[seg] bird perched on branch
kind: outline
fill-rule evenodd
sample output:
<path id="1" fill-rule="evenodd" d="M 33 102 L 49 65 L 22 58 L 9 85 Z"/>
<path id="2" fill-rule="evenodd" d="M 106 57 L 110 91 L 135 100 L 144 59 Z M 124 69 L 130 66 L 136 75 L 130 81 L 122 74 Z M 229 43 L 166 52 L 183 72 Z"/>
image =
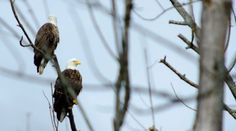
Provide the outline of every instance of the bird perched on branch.
<path id="1" fill-rule="evenodd" d="M 77 97 L 80 92 L 82 88 L 82 77 L 80 73 L 76 68 L 80 63 L 80 61 L 76 59 L 72 58 L 74 59 L 69 60 L 68 64 L 66 68 L 61 74 L 62 74 L 62 78 L 61 79 L 59 75 L 57 79 L 56 78 L 55 88 L 54 95 L 53 93 L 54 101 L 53 108 L 57 115 L 57 119 L 61 122 L 62 122 L 69 111 L 72 110 L 73 105 L 76 104 L 77 104 Z"/>
<path id="2" fill-rule="evenodd" d="M 59 33 L 57 25 L 57 21 L 56 17 L 52 16 L 49 16 L 48 18 L 48 22 L 41 26 L 36 35 L 35 43 L 35 47 L 43 52 L 43 54 L 39 51 L 35 49 L 34 50 L 34 63 L 37 67 L 37 72 L 40 74 L 42 74 L 44 69 L 46 66 L 48 62 L 53 55 L 59 41 Z"/>

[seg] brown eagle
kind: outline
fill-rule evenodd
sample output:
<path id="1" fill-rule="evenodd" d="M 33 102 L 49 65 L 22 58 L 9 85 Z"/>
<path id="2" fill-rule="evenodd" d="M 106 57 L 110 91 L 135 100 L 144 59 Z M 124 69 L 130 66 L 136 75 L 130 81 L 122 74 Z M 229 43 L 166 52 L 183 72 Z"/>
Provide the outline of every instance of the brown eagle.
<path id="1" fill-rule="evenodd" d="M 62 73 L 63 77 L 66 82 L 63 84 L 59 78 L 59 77 L 56 79 L 55 86 L 54 85 L 55 90 L 53 95 L 54 101 L 53 107 L 55 112 L 56 112 L 57 118 L 60 122 L 62 122 L 69 111 L 70 110 L 72 110 L 73 105 L 77 103 L 77 98 L 76 98 L 80 92 L 82 88 L 82 77 L 80 73 L 76 68 L 80 63 L 80 61 L 76 59 L 73 59 L 69 60 L 67 67 Z"/>
<path id="2" fill-rule="evenodd" d="M 51 58 L 54 53 L 54 51 L 56 48 L 59 41 L 59 32 L 57 26 L 57 22 L 56 17 L 52 16 L 49 16 L 48 18 L 48 22 L 41 26 L 36 35 L 35 43 L 34 43 L 36 47 L 40 50 L 47 56 L 49 56 L 49 58 Z M 47 64 L 49 60 L 49 59 L 46 59 L 40 52 L 35 49 L 34 50 L 34 63 L 37 67 L 37 72 L 40 74 L 42 74 L 44 69 Z"/>

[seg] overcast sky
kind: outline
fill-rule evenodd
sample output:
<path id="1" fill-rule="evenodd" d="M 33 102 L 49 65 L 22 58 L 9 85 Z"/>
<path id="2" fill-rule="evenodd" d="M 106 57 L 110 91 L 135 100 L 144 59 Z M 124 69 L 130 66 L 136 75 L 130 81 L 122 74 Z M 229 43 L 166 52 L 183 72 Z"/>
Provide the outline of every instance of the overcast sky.
<path id="1" fill-rule="evenodd" d="M 88 115 L 93 126 L 96 131 L 109 131 L 113 130 L 112 124 L 114 116 L 114 92 L 111 87 L 105 89 L 103 84 L 115 83 L 117 77 L 118 63 L 107 51 L 102 43 L 101 39 L 96 31 L 88 9 L 85 3 L 79 0 L 27 0 L 35 15 L 37 20 L 32 19 L 30 12 L 24 0 L 15 0 L 15 3 L 35 32 L 31 32 L 30 28 L 26 28 L 32 40 L 34 41 L 35 33 L 47 20 L 48 15 L 53 15 L 57 17 L 60 36 L 60 42 L 56 50 L 56 54 L 58 58 L 61 68 L 64 69 L 69 58 L 76 58 L 80 59 L 82 64 L 78 67 L 83 77 L 84 87 L 78 98 Z M 29 121 L 30 131 L 52 131 L 52 125 L 50 120 L 49 107 L 46 99 L 43 94 L 43 91 L 51 101 L 51 92 L 50 83 L 53 83 L 57 76 L 51 64 L 47 65 L 43 75 L 39 76 L 36 72 L 36 68 L 33 63 L 33 54 L 31 48 L 24 48 L 19 45 L 20 36 L 23 34 L 17 24 L 7 0 L 0 0 L 0 19 L 6 22 L 17 34 L 16 36 L 10 32 L 1 22 L 0 35 L 0 80 L 1 84 L 0 89 L 0 131 L 26 131 L 27 119 L 27 114 L 30 114 Z M 132 87 L 141 87 L 147 89 L 148 85 L 146 71 L 146 66 L 144 54 L 144 49 L 147 49 L 148 63 L 150 67 L 152 88 L 160 92 L 164 92 L 174 96 L 171 84 L 173 85 L 179 97 L 183 98 L 196 96 L 196 90 L 181 80 L 170 70 L 158 61 L 166 56 L 169 63 L 194 82 L 198 83 L 198 55 L 191 50 L 186 50 L 184 43 L 176 36 L 180 33 L 191 39 L 191 30 L 187 27 L 168 24 L 169 20 L 182 20 L 178 13 L 173 9 L 167 12 L 157 19 L 153 21 L 146 21 L 140 18 L 136 13 L 146 18 L 152 18 L 161 13 L 163 11 L 154 0 L 134 0 L 135 13 L 132 13 L 132 22 L 137 23 L 156 34 L 155 38 L 146 32 L 141 32 L 132 26 L 130 34 L 130 49 L 129 60 L 130 64 L 129 68 Z M 182 104 L 176 104 L 155 112 L 155 126 L 162 131 L 186 131 L 191 130 L 195 117 L 195 111 L 189 109 Z M 147 129 L 152 126 L 152 119 L 150 113 L 149 95 L 142 93 L 132 93 L 131 100 L 131 105 L 124 125 L 122 131 L 139 130 L 144 130 L 138 123 Z M 111 17 L 103 11 L 98 9 L 93 9 L 96 20 L 108 44 L 112 51 L 117 56 Z M 232 20 L 231 37 L 229 46 L 226 55 L 226 65 L 228 66 L 235 54 L 236 50 L 236 36 L 235 21 Z M 78 108 L 75 106 L 73 109 L 77 128 L 83 131 L 89 130 Z M 232 131 L 236 130 L 235 120 L 226 112 L 224 112 L 224 131 Z M 168 99 L 157 96 L 153 96 L 154 106 L 160 106 L 169 102 Z M 226 93 L 225 102 L 236 109 L 235 101 L 226 87 Z M 195 16 L 198 24 L 200 20 L 201 1 L 194 4 Z M 124 1 L 118 0 L 117 3 L 119 14 L 122 18 L 124 10 L 123 5 Z M 101 4 L 111 10 L 111 0 L 100 0 Z M 59 127 L 61 131 L 69 127 L 67 118 Z M 159 0 L 164 8 L 172 6 L 168 0 Z M 135 110 L 131 106 L 146 109 L 145 113 L 139 113 Z M 192 100 L 186 103 L 193 108 L 196 108 L 196 102 Z M 12 75 L 9 71 L 5 73 L 4 69 L 8 69 L 18 74 Z M 96 73 L 97 68 L 104 78 L 103 78 Z M 29 78 L 22 74 L 31 75 Z M 46 4 L 49 8 L 48 12 L 45 6 Z M 22 23 L 27 27 L 27 23 Z M 88 85 L 98 85 L 92 87 Z"/>

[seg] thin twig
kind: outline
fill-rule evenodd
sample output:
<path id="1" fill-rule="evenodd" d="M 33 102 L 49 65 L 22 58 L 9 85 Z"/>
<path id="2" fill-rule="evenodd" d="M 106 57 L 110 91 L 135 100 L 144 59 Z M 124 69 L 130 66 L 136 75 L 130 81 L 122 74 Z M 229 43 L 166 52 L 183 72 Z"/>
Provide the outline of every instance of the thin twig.
<path id="1" fill-rule="evenodd" d="M 152 123 L 155 129 L 155 115 L 153 107 L 152 91 L 151 93 L 151 91 L 152 89 L 150 71 L 148 68 L 148 61 L 147 50 L 145 47 L 144 52 L 146 67 L 146 73 L 147 71 L 146 75 L 147 73 L 148 85 L 149 95 L 149 99 L 151 107 L 150 107 L 152 114 Z"/>
<path id="2" fill-rule="evenodd" d="M 162 5 L 159 0 L 155 0 L 159 7 L 163 10 L 165 10 L 163 6 Z"/>
<path id="3" fill-rule="evenodd" d="M 30 47 L 32 45 L 28 44 L 23 44 L 23 37 L 22 35 L 19 42 L 22 47 Z"/>
<path id="4" fill-rule="evenodd" d="M 199 54 L 199 48 L 196 46 L 184 36 L 181 34 L 179 34 L 178 37 L 184 42 L 186 43 L 184 44 L 188 44 L 187 45 L 186 49 L 191 49 L 195 51 L 195 52 Z"/>
<path id="5" fill-rule="evenodd" d="M 44 55 L 45 58 L 49 59 L 49 57 L 50 56 L 46 55 L 34 45 L 26 31 L 23 25 L 20 21 L 16 12 L 14 5 L 14 1 L 13 0 L 9 0 L 10 2 L 11 8 L 15 18 L 17 22 L 19 27 L 20 27 L 27 39 L 29 43 L 29 47 L 30 46 L 34 49 L 41 53 L 43 55 Z M 23 37 L 21 37 L 20 43 L 21 47 L 23 45 L 23 47 L 27 47 L 27 45 L 24 45 L 22 43 Z"/>
<path id="6" fill-rule="evenodd" d="M 233 60 L 228 68 L 228 73 L 230 73 L 235 66 L 236 64 L 236 54 L 233 59 Z"/>
<path id="7" fill-rule="evenodd" d="M 234 18 L 235 23 L 236 21 L 236 15 L 233 7 L 232 9 L 233 16 Z"/>
<path id="8" fill-rule="evenodd" d="M 157 112 L 165 111 L 165 110 L 170 108 L 171 107 L 176 106 L 176 105 L 181 103 L 182 105 L 181 101 L 178 100 L 180 99 L 175 99 L 177 98 L 173 99 L 170 101 L 164 104 L 162 104 L 158 106 L 154 106 L 154 111 Z M 140 106 L 136 106 L 132 105 L 131 107 L 130 105 L 130 109 L 136 113 L 138 113 L 140 115 L 147 115 L 147 114 L 151 115 L 150 110 L 150 109 L 141 108 Z M 196 99 L 196 96 L 190 96 L 188 97 L 182 98 L 183 101 L 188 102 L 192 101 Z"/>
<path id="9" fill-rule="evenodd" d="M 198 111 L 197 110 L 189 106 L 181 99 L 179 97 L 176 92 L 174 87 L 172 83 L 171 82 L 171 86 L 174 93 L 177 99 L 184 105 L 188 108 L 194 111 Z"/>
<path id="10" fill-rule="evenodd" d="M 56 131 L 56 129 L 54 125 L 53 112 L 53 110 L 50 102 L 44 91 L 42 91 L 44 96 L 48 103 L 50 116 L 52 126 L 53 130 L 54 131 Z"/>
<path id="11" fill-rule="evenodd" d="M 147 131 L 147 130 L 143 124 L 135 118 L 135 117 L 129 110 L 128 113 L 133 120 L 145 131 Z"/>
<path id="12" fill-rule="evenodd" d="M 133 10 L 134 14 L 135 14 L 143 20 L 148 21 L 153 21 L 159 18 L 167 12 L 175 8 L 176 7 L 170 6 L 172 7 L 169 7 L 163 10 L 162 12 L 155 16 L 151 18 L 146 18 L 138 13 L 135 9 Z M 181 6 L 185 6 L 196 2 L 202 1 L 200 0 L 196 0 L 192 2 L 181 3 L 180 7 Z"/>
<path id="13" fill-rule="evenodd" d="M 188 25 L 185 21 L 181 21 L 169 20 L 169 24 L 182 25 Z"/>
<path id="14" fill-rule="evenodd" d="M 225 104 L 224 103 L 224 108 L 235 120 L 236 118 L 236 110 L 231 109 L 230 107 Z"/>
<path id="15" fill-rule="evenodd" d="M 190 14 L 185 10 L 181 4 L 181 3 L 178 2 L 178 0 L 170 0 L 170 1 L 175 8 L 182 17 L 184 20 L 192 30 L 197 37 L 197 44 L 201 43 L 200 42 L 199 40 L 200 38 L 200 28 L 196 23 Z M 192 3 L 191 1 L 190 3 Z"/>
<path id="16" fill-rule="evenodd" d="M 225 53 L 228 48 L 230 40 L 231 34 L 231 17 L 229 17 L 228 31 L 227 36 L 226 42 L 225 45 L 225 51 L 224 49 Z"/>
<path id="17" fill-rule="evenodd" d="M 170 40 L 163 37 L 148 29 L 147 29 L 141 25 L 137 23 L 133 22 L 132 25 L 132 29 L 133 29 L 141 33 L 141 34 L 145 33 L 147 37 L 156 42 L 154 43 L 157 44 L 158 44 L 168 48 L 169 49 L 175 52 L 179 55 L 180 55 L 186 59 L 191 60 L 189 61 L 193 61 L 195 59 L 194 55 L 186 52 L 175 43 Z"/>
<path id="18" fill-rule="evenodd" d="M 57 131 L 58 131 L 58 123 L 59 123 L 57 119 L 56 118 L 54 111 L 54 109 L 52 109 L 52 111 L 53 115 L 52 113 L 53 120 L 53 124 L 56 130 Z M 50 83 L 51 91 L 51 96 L 54 96 L 53 95 L 53 91 L 54 93 L 53 89 L 53 85 L 54 84 Z M 53 97 L 51 97 L 51 102 L 54 103 L 54 101 Z"/>
<path id="19" fill-rule="evenodd" d="M 33 47 L 35 47 L 32 42 L 27 33 L 20 21 L 17 15 L 13 4 L 14 4 L 14 1 L 12 0 L 10 0 L 11 7 L 14 15 L 18 23 L 18 25 L 22 30 L 24 34 L 29 42 L 29 44 Z"/>
<path id="20" fill-rule="evenodd" d="M 164 58 L 160 60 L 160 63 L 162 63 L 174 72 L 179 78 L 183 80 L 190 85 L 196 88 L 198 88 L 198 85 L 190 80 L 191 79 L 186 78 L 186 75 L 184 74 L 179 73 L 179 72 L 166 61 L 166 55 Z"/>

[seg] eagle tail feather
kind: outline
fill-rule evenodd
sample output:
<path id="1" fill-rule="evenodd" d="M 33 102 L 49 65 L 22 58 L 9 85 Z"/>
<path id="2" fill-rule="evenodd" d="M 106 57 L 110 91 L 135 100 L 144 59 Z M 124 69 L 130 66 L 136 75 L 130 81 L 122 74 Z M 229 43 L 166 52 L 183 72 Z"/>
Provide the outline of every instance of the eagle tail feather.
<path id="1" fill-rule="evenodd" d="M 62 122 L 66 116 L 67 113 L 65 109 L 62 109 L 60 115 L 59 121 Z"/>
<path id="2" fill-rule="evenodd" d="M 41 75 L 42 74 L 47 63 L 47 61 L 43 58 L 41 61 L 41 62 L 38 68 L 38 73 Z"/>

